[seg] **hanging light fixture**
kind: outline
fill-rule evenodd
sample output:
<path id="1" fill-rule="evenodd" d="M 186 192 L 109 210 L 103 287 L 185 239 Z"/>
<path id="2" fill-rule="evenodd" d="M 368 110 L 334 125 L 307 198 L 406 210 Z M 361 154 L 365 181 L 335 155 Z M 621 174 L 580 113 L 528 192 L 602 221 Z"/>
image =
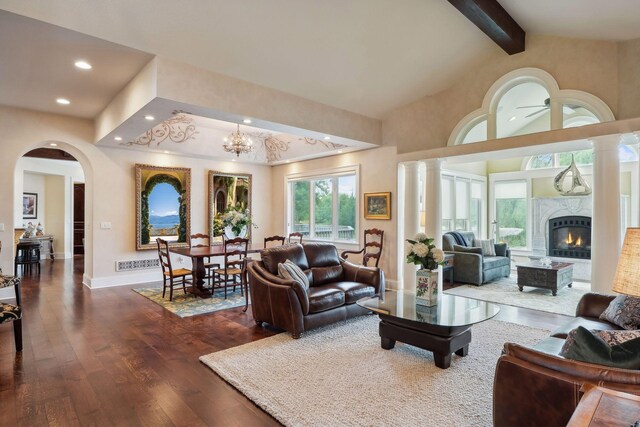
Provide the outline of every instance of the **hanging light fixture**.
<path id="1" fill-rule="evenodd" d="M 253 141 L 245 134 L 240 132 L 239 125 L 238 123 L 236 132 L 232 132 L 228 137 L 224 139 L 225 142 L 223 146 L 224 150 L 227 152 L 235 153 L 238 158 L 241 153 L 248 153 L 252 151 L 253 147 Z"/>

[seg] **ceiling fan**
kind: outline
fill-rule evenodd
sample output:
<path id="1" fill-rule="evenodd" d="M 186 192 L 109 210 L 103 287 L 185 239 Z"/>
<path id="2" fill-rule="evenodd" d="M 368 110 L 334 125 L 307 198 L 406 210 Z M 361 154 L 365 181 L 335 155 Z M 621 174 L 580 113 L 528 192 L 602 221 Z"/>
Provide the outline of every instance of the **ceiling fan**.
<path id="1" fill-rule="evenodd" d="M 544 101 L 544 105 L 522 106 L 516 108 L 516 109 L 533 108 L 540 108 L 542 109 L 529 114 L 524 118 L 528 118 L 550 109 L 550 98 L 546 98 Z M 563 112 L 566 114 L 571 114 L 575 112 L 575 108 L 576 109 L 581 107 L 578 105 L 574 105 L 565 104 L 563 107 Z"/>

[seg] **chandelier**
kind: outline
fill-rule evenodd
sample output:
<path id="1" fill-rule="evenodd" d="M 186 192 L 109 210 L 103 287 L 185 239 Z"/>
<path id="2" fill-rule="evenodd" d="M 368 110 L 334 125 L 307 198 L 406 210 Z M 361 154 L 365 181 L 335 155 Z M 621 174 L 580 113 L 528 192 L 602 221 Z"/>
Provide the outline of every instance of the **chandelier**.
<path id="1" fill-rule="evenodd" d="M 232 132 L 227 138 L 224 138 L 225 143 L 224 143 L 223 147 L 226 152 L 235 153 L 238 158 L 241 153 L 248 153 L 252 151 L 253 147 L 253 141 L 245 134 L 240 132 L 239 125 L 238 123 L 236 132 Z"/>

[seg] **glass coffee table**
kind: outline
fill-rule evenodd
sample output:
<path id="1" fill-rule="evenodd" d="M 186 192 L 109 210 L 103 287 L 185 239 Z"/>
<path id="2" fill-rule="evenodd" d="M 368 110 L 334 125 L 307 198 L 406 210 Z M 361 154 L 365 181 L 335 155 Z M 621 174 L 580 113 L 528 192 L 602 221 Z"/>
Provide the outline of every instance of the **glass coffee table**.
<path id="1" fill-rule="evenodd" d="M 446 294 L 442 294 L 437 305 L 430 307 L 416 305 L 415 293 L 404 291 L 386 291 L 382 300 L 379 296 L 363 298 L 357 304 L 378 314 L 380 319 L 379 328 L 379 334 L 381 338 L 381 347 L 388 350 L 392 349 L 397 341 L 412 345 L 433 352 L 436 366 L 445 370 L 450 366 L 452 353 L 466 357 L 471 339 L 471 325 L 491 319 L 501 310 L 497 304 L 464 297 Z"/>

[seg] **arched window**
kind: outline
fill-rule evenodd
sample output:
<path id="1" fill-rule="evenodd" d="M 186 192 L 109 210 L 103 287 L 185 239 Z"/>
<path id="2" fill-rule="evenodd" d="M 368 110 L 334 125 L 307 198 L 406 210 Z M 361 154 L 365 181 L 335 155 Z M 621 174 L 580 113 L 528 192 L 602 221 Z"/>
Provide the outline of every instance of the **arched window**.
<path id="1" fill-rule="evenodd" d="M 466 144 L 499 138 L 503 138 L 565 128 L 575 127 L 615 120 L 610 108 L 601 100 L 595 96 L 582 91 L 561 89 L 553 77 L 543 70 L 532 68 L 523 68 L 509 73 L 496 81 L 486 94 L 481 108 L 466 115 L 454 129 L 449 139 L 448 145 Z"/>

